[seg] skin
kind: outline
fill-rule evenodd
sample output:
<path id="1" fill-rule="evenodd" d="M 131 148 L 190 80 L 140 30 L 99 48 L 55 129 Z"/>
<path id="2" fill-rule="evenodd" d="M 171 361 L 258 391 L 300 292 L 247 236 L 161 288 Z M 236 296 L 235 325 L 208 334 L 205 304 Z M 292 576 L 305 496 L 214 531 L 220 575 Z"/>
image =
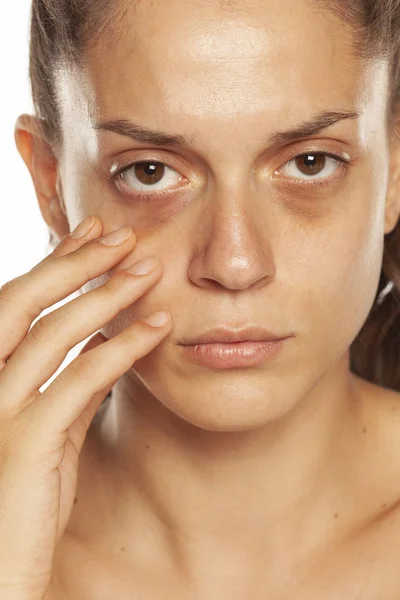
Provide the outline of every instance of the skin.
<path id="1" fill-rule="evenodd" d="M 124 14 L 124 33 L 104 32 L 99 44 L 88 52 L 85 69 L 60 71 L 58 82 L 64 137 L 62 153 L 56 158 L 37 133 L 34 116 L 20 115 L 16 125 L 16 143 L 32 177 L 43 218 L 59 239 L 88 215 L 95 214 L 102 220 L 105 233 L 129 224 L 136 233 L 138 244 L 117 268 L 154 255 L 162 262 L 162 277 L 150 291 L 101 330 L 105 338 L 113 337 L 129 324 L 158 310 L 169 309 L 174 324 L 170 334 L 116 383 L 111 401 L 95 416 L 82 451 L 76 504 L 56 558 L 54 598 L 84 598 L 87 590 L 121 598 L 140 591 L 146 597 L 217 598 L 278 598 L 295 590 L 298 598 L 372 598 L 385 584 L 386 599 L 400 585 L 393 560 L 397 551 L 399 486 L 398 393 L 372 385 L 349 372 L 349 348 L 369 314 L 378 286 L 385 234 L 395 229 L 400 213 L 400 139 L 385 121 L 389 74 L 386 62 L 377 60 L 363 64 L 348 52 L 353 33 L 335 17 L 303 0 L 275 0 L 228 4 L 190 0 L 142 2 Z M 261 325 L 280 335 L 291 335 L 278 357 L 250 369 L 215 370 L 186 362 L 177 343 L 217 325 L 238 328 L 248 324 Z M 94 128 L 96 121 L 127 119 L 140 125 L 192 138 L 191 148 L 158 147 Z M 265 141 L 278 131 L 295 127 L 322 110 L 359 111 L 360 118 L 341 121 L 319 133 L 291 143 L 272 144 Z M 162 162 L 170 168 L 152 187 L 170 190 L 170 195 L 136 198 L 144 174 L 132 167 L 119 188 L 111 183 L 111 168 L 145 160 Z M 312 152 L 328 152 L 351 159 L 343 173 L 340 164 L 326 158 L 314 176 L 288 162 L 297 156 Z M 85 559 L 84 583 L 70 574 Z M 83 292 L 106 282 L 109 273 L 84 285 Z M 304 180 L 331 181 L 326 187 L 311 186 Z"/>

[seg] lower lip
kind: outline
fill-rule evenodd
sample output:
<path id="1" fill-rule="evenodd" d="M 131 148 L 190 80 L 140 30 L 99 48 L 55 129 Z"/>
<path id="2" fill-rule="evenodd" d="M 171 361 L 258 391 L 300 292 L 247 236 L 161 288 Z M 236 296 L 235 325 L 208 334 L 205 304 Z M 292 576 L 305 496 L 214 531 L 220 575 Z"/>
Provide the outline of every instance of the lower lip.
<path id="1" fill-rule="evenodd" d="M 285 339 L 266 342 L 261 341 L 257 342 L 214 343 L 202 344 L 183 346 L 184 353 L 189 360 L 212 368 L 225 369 L 241 367 L 246 367 L 259 365 L 277 355 L 282 348 Z"/>

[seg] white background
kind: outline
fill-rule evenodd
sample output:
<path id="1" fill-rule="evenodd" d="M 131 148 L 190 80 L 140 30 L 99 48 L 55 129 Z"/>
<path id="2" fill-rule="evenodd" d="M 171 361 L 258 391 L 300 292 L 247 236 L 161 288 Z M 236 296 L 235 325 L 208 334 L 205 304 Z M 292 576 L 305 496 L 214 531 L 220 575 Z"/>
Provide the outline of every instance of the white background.
<path id="1" fill-rule="evenodd" d="M 29 27 L 31 0 L 21 0 L 11 1 L 7 0 L 2 7 L 0 23 L 0 162 L 2 169 L 0 200 L 0 286 L 11 279 L 28 271 L 48 254 L 48 227 L 41 216 L 31 176 L 16 147 L 14 137 L 15 122 L 19 114 L 27 113 L 34 114 L 30 91 L 28 72 L 29 44 Z M 42 392 L 51 382 L 74 358 L 89 338 L 85 339 L 71 350 L 60 367 L 40 389 Z M 53 310 L 77 296 L 74 292 L 71 296 L 44 310 L 38 318 Z M 30 298 L 21 298 L 22 303 Z"/>

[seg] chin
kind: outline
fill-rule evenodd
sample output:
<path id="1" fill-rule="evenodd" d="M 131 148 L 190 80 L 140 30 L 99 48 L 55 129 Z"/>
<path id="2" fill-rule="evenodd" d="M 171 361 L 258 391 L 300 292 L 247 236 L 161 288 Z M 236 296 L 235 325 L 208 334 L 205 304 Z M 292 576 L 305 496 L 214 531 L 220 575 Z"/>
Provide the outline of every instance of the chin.
<path id="1" fill-rule="evenodd" d="M 277 422 L 290 412 L 296 403 L 296 399 L 285 393 L 280 384 L 280 389 L 267 380 L 260 384 L 257 380 L 253 380 L 247 376 L 243 381 L 242 385 L 232 382 L 224 385 L 210 384 L 203 386 L 199 383 L 192 387 L 189 401 L 179 393 L 172 398 L 165 396 L 159 399 L 167 409 L 194 426 L 207 431 L 220 432 L 241 432 L 257 430 Z"/>
<path id="2" fill-rule="evenodd" d="M 323 393 L 324 375 L 331 379 L 330 370 L 338 368 L 334 345 L 328 353 L 322 354 L 320 347 L 310 348 L 300 357 L 298 348 L 294 345 L 289 346 L 279 355 L 257 366 L 242 368 L 214 369 L 185 362 L 172 346 L 162 343 L 133 365 L 135 383 L 134 397 L 143 399 L 143 411 L 147 405 L 152 413 L 151 418 L 172 419 L 172 426 L 176 425 L 175 417 L 203 430 L 213 432 L 249 432 L 275 425 L 294 415 L 311 395 Z"/>
<path id="3" fill-rule="evenodd" d="M 140 388 L 135 391 L 136 398 L 142 394 L 145 386 L 146 403 L 150 403 L 157 414 L 157 405 L 165 408 L 168 412 L 198 428 L 208 431 L 219 432 L 242 432 L 260 429 L 276 422 L 283 418 L 295 408 L 302 398 L 301 390 L 307 391 L 307 378 L 302 370 L 287 372 L 287 365 L 239 369 L 214 370 L 198 368 L 196 373 L 182 365 L 168 364 L 168 358 L 152 360 L 150 354 L 134 364 L 135 375 L 140 381 Z"/>

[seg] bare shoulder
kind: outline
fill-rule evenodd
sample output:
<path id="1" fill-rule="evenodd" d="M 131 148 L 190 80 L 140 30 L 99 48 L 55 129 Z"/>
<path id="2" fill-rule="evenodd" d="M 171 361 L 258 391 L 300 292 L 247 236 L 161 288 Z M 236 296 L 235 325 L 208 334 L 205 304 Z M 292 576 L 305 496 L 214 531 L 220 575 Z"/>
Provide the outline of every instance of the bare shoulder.
<path id="1" fill-rule="evenodd" d="M 400 417 L 400 393 L 376 385 L 364 380 L 357 381 L 360 430 L 355 433 L 354 445 L 350 448 L 354 455 L 347 458 L 352 467 L 346 482 L 348 493 L 337 522 L 346 520 L 345 535 L 323 555 L 319 554 L 306 576 L 304 587 L 297 596 L 298 600 L 320 598 L 327 600 L 360 600 L 399 600 L 400 596 Z"/>
<path id="2" fill-rule="evenodd" d="M 359 422 L 360 429 L 357 433 L 355 447 L 357 451 L 353 463 L 353 477 L 357 484 L 357 488 L 352 488 L 357 506 L 357 512 L 361 515 L 365 510 L 365 529 L 371 531 L 377 531 L 377 536 L 381 535 L 382 539 L 387 535 L 397 547 L 397 552 L 400 552 L 400 392 L 374 384 L 358 377 L 354 376 L 358 388 Z M 348 457 L 350 462 L 352 457 Z"/>
<path id="3" fill-rule="evenodd" d="M 375 560 L 379 562 L 378 555 L 384 557 L 384 563 L 389 570 L 393 568 L 396 572 L 397 592 L 400 598 L 400 573 L 398 556 L 400 552 L 400 392 L 373 384 L 364 380 L 359 380 L 365 392 L 362 415 L 361 438 L 363 445 L 363 460 L 360 466 L 360 470 L 363 474 L 363 484 L 360 502 L 364 499 L 365 505 L 371 500 L 370 518 L 366 520 L 364 533 L 361 529 L 360 541 L 364 540 L 365 544 L 375 549 Z"/>

